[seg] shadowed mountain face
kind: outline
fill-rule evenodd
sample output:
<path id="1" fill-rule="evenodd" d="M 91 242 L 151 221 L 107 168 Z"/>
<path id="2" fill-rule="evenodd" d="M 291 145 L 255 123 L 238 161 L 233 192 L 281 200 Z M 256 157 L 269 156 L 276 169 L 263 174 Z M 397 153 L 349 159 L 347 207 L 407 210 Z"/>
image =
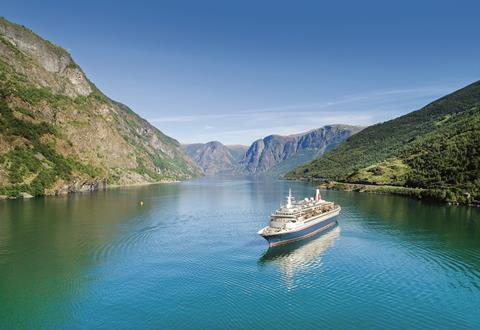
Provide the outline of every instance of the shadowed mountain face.
<path id="1" fill-rule="evenodd" d="M 218 174 L 234 174 L 240 172 L 239 163 L 248 147 L 240 145 L 226 146 L 217 141 L 213 141 L 204 144 L 203 143 L 182 145 L 185 151 L 196 163 L 203 171 L 205 175 L 209 175 L 210 176 Z"/>
<path id="2" fill-rule="evenodd" d="M 312 162 L 298 168 L 287 174 L 288 178 L 320 179 L 333 180 L 345 182 L 398 186 L 423 189 L 422 198 L 470 203 L 480 203 L 480 80 L 437 100 L 416 111 L 386 122 L 370 126 L 333 150 Z"/>
<path id="3" fill-rule="evenodd" d="M 185 155 L 177 141 L 165 135 L 124 105 L 109 99 L 90 82 L 82 70 L 65 50 L 40 37 L 24 27 L 0 19 L 0 195 L 19 196 L 22 192 L 37 195 L 63 193 L 82 190 L 92 190 L 108 184 L 135 184 L 171 180 L 186 179 L 201 173 L 198 167 Z"/>
<path id="4" fill-rule="evenodd" d="M 360 127 L 341 125 L 329 125 L 309 132 L 288 136 L 272 135 L 256 141 L 250 147 L 242 146 L 226 146 L 216 141 L 203 144 L 192 144 L 183 146 L 184 150 L 203 170 L 206 175 L 227 174 L 260 175 L 281 175 L 294 168 L 311 160 L 329 150 L 360 130 Z"/>
<path id="5" fill-rule="evenodd" d="M 231 154 L 237 164 L 242 160 L 245 155 L 245 154 L 249 147 L 244 145 L 228 145 L 225 147 L 227 147 Z"/>
<path id="6" fill-rule="evenodd" d="M 334 147 L 362 129 L 361 127 L 344 125 L 330 125 L 304 133 L 287 136 L 271 135 L 256 141 L 249 148 L 241 162 L 241 166 L 244 172 L 251 174 L 262 174 L 281 175 L 296 167 L 309 161 L 330 150 Z"/>

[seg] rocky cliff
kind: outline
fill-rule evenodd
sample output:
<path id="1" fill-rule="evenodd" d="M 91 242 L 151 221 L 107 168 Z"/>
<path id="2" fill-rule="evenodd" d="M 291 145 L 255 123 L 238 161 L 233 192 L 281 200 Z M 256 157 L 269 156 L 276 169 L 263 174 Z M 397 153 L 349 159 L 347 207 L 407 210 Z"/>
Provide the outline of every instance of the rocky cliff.
<path id="1" fill-rule="evenodd" d="M 281 175 L 298 166 L 312 160 L 335 147 L 338 144 L 342 142 L 352 135 L 360 131 L 362 127 L 343 125 L 330 125 L 304 133 L 288 136 L 272 135 L 256 141 L 252 144 L 241 161 L 240 165 L 246 173 L 253 174 L 266 174 Z"/>
<path id="2" fill-rule="evenodd" d="M 345 140 L 353 134 L 361 130 L 361 127 L 342 125 L 330 125 L 304 133 L 289 136 L 271 135 L 256 141 L 249 147 L 240 145 L 234 146 L 226 146 L 217 141 L 210 142 L 205 144 L 199 143 L 182 146 L 186 152 L 203 170 L 206 175 L 228 174 L 243 175 L 281 175 L 298 166 L 306 163 L 316 158 Z"/>
<path id="3" fill-rule="evenodd" d="M 65 50 L 43 39 L 25 27 L 0 19 L 0 195 L 18 196 L 25 192 L 34 195 L 52 194 L 95 189 L 111 184 L 123 185 L 185 179 L 200 174 L 200 170 L 193 161 L 186 156 L 177 141 L 165 135 L 124 105 L 111 100 L 99 91 L 87 78 L 82 70 Z"/>

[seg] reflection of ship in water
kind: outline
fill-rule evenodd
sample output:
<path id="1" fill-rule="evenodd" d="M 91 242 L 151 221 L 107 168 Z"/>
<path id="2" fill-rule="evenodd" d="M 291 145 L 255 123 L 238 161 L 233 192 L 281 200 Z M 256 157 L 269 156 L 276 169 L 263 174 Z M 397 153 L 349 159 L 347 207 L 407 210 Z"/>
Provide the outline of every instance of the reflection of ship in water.
<path id="1" fill-rule="evenodd" d="M 324 252 L 328 250 L 339 236 L 341 231 L 338 225 L 332 229 L 320 236 L 281 246 L 269 248 L 265 254 L 259 259 L 259 264 L 263 266 L 269 264 L 277 264 L 289 283 L 293 280 L 295 273 L 310 268 L 318 267 L 321 263 L 321 258 Z"/>

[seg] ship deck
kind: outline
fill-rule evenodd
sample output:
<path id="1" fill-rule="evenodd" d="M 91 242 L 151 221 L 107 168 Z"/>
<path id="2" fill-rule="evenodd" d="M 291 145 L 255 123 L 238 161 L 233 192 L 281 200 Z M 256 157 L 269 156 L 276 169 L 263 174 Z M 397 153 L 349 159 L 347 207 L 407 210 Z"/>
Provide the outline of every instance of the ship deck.
<path id="1" fill-rule="evenodd" d="M 302 220 L 297 227 L 291 228 L 290 229 L 284 228 L 271 228 L 269 225 L 263 228 L 257 233 L 263 236 L 272 236 L 285 234 L 305 229 L 318 223 L 318 221 L 312 222 L 310 221 L 313 219 L 327 218 L 330 215 L 335 215 L 339 213 L 341 209 L 340 205 L 336 205 L 332 210 L 314 216 L 306 219 Z"/>

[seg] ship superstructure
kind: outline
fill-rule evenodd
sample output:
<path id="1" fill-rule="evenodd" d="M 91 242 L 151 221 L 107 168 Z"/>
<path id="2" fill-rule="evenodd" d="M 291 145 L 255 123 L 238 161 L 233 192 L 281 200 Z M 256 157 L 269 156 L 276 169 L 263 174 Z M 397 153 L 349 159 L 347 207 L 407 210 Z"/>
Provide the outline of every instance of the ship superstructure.
<path id="1" fill-rule="evenodd" d="M 274 246 L 288 243 L 312 236 L 333 226 L 337 223 L 334 217 L 338 215 L 341 209 L 339 205 L 322 199 L 318 188 L 314 197 L 306 198 L 299 201 L 295 200 L 291 193 L 290 188 L 286 204 L 280 206 L 271 216 L 269 225 L 257 232 L 268 241 L 270 246 Z"/>

